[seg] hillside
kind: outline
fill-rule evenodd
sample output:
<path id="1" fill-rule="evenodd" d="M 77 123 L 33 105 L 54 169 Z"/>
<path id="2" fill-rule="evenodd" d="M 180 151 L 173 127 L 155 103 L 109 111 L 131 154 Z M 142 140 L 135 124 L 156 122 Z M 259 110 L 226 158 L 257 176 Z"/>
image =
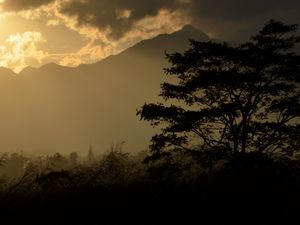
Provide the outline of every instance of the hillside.
<path id="1" fill-rule="evenodd" d="M 162 69 L 168 65 L 163 52 L 183 51 L 189 47 L 189 38 L 205 41 L 209 40 L 208 36 L 199 30 L 190 26 L 186 26 L 181 30 L 171 34 L 163 34 L 149 40 L 145 40 L 117 55 L 111 56 L 94 64 L 82 65 L 76 68 L 70 68 L 51 63 L 38 68 L 26 68 L 18 76 L 7 69 L 0 70 L 1 87 L 2 89 L 0 99 L 2 108 L 0 112 L 0 146 L 3 151 L 16 151 L 35 152 L 41 154 L 58 151 L 63 152 L 78 151 L 84 154 L 91 143 L 97 151 L 106 151 L 113 142 L 125 141 L 124 149 L 128 151 L 138 151 L 146 148 L 154 131 L 148 124 L 140 121 L 136 115 L 136 110 L 146 101 L 152 101 L 157 102 L 160 89 L 160 83 L 166 79 Z"/>

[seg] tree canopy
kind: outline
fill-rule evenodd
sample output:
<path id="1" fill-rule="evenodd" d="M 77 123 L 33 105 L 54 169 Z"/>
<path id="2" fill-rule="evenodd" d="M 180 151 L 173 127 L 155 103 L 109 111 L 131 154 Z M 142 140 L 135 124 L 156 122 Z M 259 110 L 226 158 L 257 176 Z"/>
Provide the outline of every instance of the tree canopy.
<path id="1" fill-rule="evenodd" d="M 177 81 L 172 83 L 162 83 L 161 88 L 161 95 L 166 102 L 153 104 L 145 104 L 137 113 L 142 119 L 150 122 L 154 126 L 162 127 L 162 132 L 152 137 L 151 152 L 152 157 L 170 156 L 175 152 L 206 152 L 215 153 L 220 156 L 224 155 L 229 156 L 254 152 L 269 154 L 273 156 L 293 156 L 299 150 L 300 144 L 300 91 L 300 56 L 295 53 L 293 49 L 300 39 L 296 34 L 297 24 L 287 25 L 279 21 L 271 20 L 268 24 L 247 42 L 235 47 L 227 43 L 211 42 L 202 42 L 191 40 L 191 47 L 184 53 L 166 54 L 171 67 L 165 69 L 166 74 L 175 77 Z"/>

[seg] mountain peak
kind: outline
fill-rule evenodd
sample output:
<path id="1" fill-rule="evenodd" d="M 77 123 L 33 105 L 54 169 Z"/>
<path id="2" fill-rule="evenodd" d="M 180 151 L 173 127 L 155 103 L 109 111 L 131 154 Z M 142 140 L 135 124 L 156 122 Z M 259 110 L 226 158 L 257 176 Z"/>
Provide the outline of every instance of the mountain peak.
<path id="1" fill-rule="evenodd" d="M 201 40 L 205 41 L 210 39 L 209 38 L 208 35 L 199 29 L 190 24 L 186 24 L 186 25 L 182 27 L 182 29 L 174 33 L 177 33 L 185 36 L 190 38 L 191 39 Z"/>
<path id="2" fill-rule="evenodd" d="M 0 67 L 0 74 L 3 75 L 1 74 L 10 75 L 16 75 L 16 73 L 10 69 L 5 67 Z"/>
<path id="3" fill-rule="evenodd" d="M 36 68 L 29 66 L 28 66 L 24 68 L 18 73 L 21 75 L 29 73 L 35 70 L 36 70 Z"/>
<path id="4" fill-rule="evenodd" d="M 181 31 L 196 31 L 194 30 L 200 31 L 192 25 L 191 24 L 187 24 L 182 27 Z"/>
<path id="5" fill-rule="evenodd" d="M 54 62 L 51 62 L 43 65 L 39 68 L 37 69 L 39 70 L 51 70 L 55 71 L 53 70 L 68 69 L 72 69 L 71 67 L 63 66 Z"/>
<path id="6" fill-rule="evenodd" d="M 45 64 L 40 67 L 40 69 L 43 68 L 48 68 L 59 67 L 61 66 L 56 63 L 52 62 L 49 63 Z"/>

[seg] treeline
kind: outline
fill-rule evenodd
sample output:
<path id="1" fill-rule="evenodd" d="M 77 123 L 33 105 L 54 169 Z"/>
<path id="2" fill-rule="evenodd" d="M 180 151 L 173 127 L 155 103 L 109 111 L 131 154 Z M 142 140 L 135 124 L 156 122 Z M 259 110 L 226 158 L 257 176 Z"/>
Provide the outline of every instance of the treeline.
<path id="1" fill-rule="evenodd" d="M 64 154 L 57 152 L 51 155 L 41 156 L 30 156 L 26 154 L 23 154 L 23 150 L 19 153 L 0 153 L 0 176 L 4 179 L 11 182 L 18 180 L 21 176 L 25 174 L 34 167 L 38 167 L 37 171 L 43 172 L 54 170 L 52 171 L 66 170 L 77 166 L 80 164 L 91 164 L 100 159 L 101 155 L 94 156 L 93 149 L 91 145 L 86 155 L 87 156 L 81 156 L 76 152 L 72 152 L 68 154 Z"/>
<path id="2" fill-rule="evenodd" d="M 194 213 L 190 219 L 199 214 L 229 213 L 229 211 L 243 209 L 244 213 L 250 211 L 266 211 L 281 210 L 291 207 L 300 200 L 300 159 L 284 157 L 278 158 L 272 158 L 264 154 L 250 153 L 243 155 L 238 155 L 225 159 L 214 161 L 213 155 L 189 155 L 175 154 L 170 158 L 164 158 L 154 161 L 146 151 L 135 154 L 125 153 L 119 148 L 114 148 L 108 152 L 90 161 L 87 156 L 84 160 L 73 161 L 71 157 L 67 158 L 57 154 L 47 158 L 26 161 L 26 166 L 23 172 L 13 179 L 9 180 L 2 179 L 1 186 L 1 198 L 0 209 L 4 216 L 15 214 L 19 216 L 11 216 L 5 219 L 18 222 L 32 218 L 37 218 L 31 224 L 73 224 L 79 220 L 81 224 L 96 224 L 93 222 L 106 220 L 119 222 L 125 218 L 132 222 L 140 215 L 145 217 L 155 212 L 152 219 L 158 216 L 168 216 L 164 212 L 179 214 Z M 6 163 L 12 163 L 16 158 L 23 159 L 21 155 L 11 155 Z M 1 167 L 5 167 L 4 160 Z"/>
<path id="3" fill-rule="evenodd" d="M 152 190 L 160 191 L 172 189 L 198 190 L 203 187 L 218 187 L 217 182 L 222 183 L 222 189 L 231 188 L 238 190 L 238 185 L 245 185 L 245 188 L 255 187 L 259 188 L 264 185 L 270 185 L 274 191 L 283 185 L 300 184 L 300 159 L 296 157 L 282 157 L 278 158 L 260 153 L 237 154 L 226 158 L 218 158 L 212 153 L 205 152 L 194 154 L 173 153 L 172 156 L 155 159 L 148 151 L 142 151 L 134 154 L 124 152 L 120 146 L 116 145 L 107 152 L 97 156 L 93 155 L 92 148 L 86 157 L 80 158 L 77 153 L 71 153 L 66 157 L 59 153 L 47 157 L 29 158 L 17 153 L 2 155 L 0 168 L 1 176 L 1 195 L 27 196 L 63 193 L 68 193 L 89 190 L 138 190 Z"/>

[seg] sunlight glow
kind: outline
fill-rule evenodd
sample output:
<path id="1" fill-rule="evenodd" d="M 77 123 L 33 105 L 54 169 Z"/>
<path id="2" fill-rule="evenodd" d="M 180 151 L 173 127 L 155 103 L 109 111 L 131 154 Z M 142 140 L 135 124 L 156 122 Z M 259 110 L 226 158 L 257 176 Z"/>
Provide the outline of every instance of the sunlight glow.
<path id="1" fill-rule="evenodd" d="M 38 49 L 38 44 L 47 41 L 43 37 L 41 33 L 37 32 L 25 32 L 22 34 L 19 33 L 11 35 L 5 40 L 5 44 L 0 46 L 0 66 L 12 68 L 15 72 L 19 72 L 28 65 L 28 62 L 35 63 L 40 63 L 46 56 L 48 54 Z"/>

